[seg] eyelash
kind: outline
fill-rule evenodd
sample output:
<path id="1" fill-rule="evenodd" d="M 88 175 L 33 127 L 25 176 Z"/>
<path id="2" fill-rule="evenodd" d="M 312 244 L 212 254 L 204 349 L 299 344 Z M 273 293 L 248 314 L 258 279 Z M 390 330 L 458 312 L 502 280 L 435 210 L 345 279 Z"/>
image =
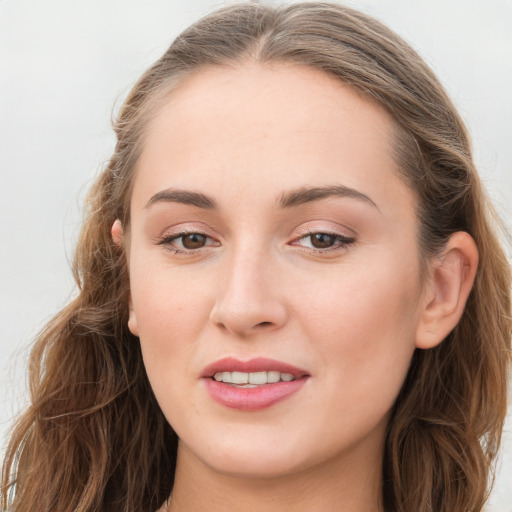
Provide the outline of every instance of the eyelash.
<path id="1" fill-rule="evenodd" d="M 179 249 L 172 246 L 172 243 L 176 240 L 192 235 L 199 235 L 204 237 L 209 240 L 214 240 L 203 232 L 195 230 L 189 231 L 183 231 L 173 234 L 165 235 L 158 240 L 158 245 L 162 245 L 168 251 L 174 254 L 181 254 L 186 255 L 196 253 L 201 249 L 209 245 L 196 249 Z"/>
<path id="2" fill-rule="evenodd" d="M 345 249 L 354 244 L 356 240 L 353 238 L 347 237 L 338 233 L 327 231 L 318 231 L 308 230 L 301 233 L 301 236 L 293 241 L 292 245 L 301 245 L 296 242 L 315 235 L 325 235 L 332 236 L 335 241 L 333 245 L 327 248 L 317 248 L 313 247 L 307 248 L 302 247 L 309 252 L 324 254 L 331 251 Z M 183 231 L 173 234 L 166 235 L 158 239 L 157 245 L 163 245 L 166 250 L 174 254 L 187 255 L 193 254 L 206 247 L 215 246 L 214 244 L 206 245 L 196 249 L 179 249 L 172 246 L 173 242 L 181 238 L 192 235 L 199 235 L 204 237 L 208 240 L 214 240 L 205 233 L 200 231 L 190 230 L 192 231 Z"/>
<path id="3" fill-rule="evenodd" d="M 324 254 L 328 252 L 345 249 L 351 246 L 356 242 L 355 238 L 348 237 L 332 231 L 316 230 L 309 229 L 301 233 L 301 236 L 294 241 L 294 245 L 301 240 L 316 235 L 326 235 L 330 236 L 334 238 L 334 242 L 332 246 L 323 249 L 319 248 L 311 247 L 305 250 L 321 254 Z"/>

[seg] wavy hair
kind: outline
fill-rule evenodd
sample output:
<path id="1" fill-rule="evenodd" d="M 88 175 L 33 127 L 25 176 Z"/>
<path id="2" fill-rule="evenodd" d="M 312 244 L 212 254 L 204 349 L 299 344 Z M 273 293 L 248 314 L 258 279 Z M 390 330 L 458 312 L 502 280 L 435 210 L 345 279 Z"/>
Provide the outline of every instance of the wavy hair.
<path id="1" fill-rule="evenodd" d="M 178 37 L 163 56 L 140 78 L 123 104 L 114 128 L 118 139 L 113 156 L 90 191 L 73 268 L 79 294 L 73 302 L 55 316 L 39 336 L 30 357 L 30 405 L 14 427 L 3 468 L 2 511 L 148 512 L 159 508 L 172 490 L 178 438 L 160 411 L 145 373 L 139 343 L 127 328 L 128 275 L 124 251 L 112 243 L 111 227 L 116 218 L 129 227 L 129 203 L 135 165 L 144 141 L 145 126 L 165 97 L 188 76 L 208 66 L 238 66 L 246 62 L 287 62 L 322 70 L 387 110 L 397 126 L 395 146 L 401 177 L 417 197 L 418 242 L 424 261 L 438 253 L 452 233 L 463 230 L 473 236 L 479 251 L 480 261 L 476 279 L 460 323 L 437 348 L 416 351 L 389 421 L 382 470 L 382 488 L 386 512 L 481 512 L 489 490 L 506 411 L 506 383 L 511 341 L 510 267 L 497 236 L 499 223 L 484 193 L 474 165 L 467 131 L 449 98 L 430 69 L 402 39 L 373 18 L 343 6 L 325 3 L 307 3 L 278 7 L 247 3 L 223 8 L 197 22 Z"/>

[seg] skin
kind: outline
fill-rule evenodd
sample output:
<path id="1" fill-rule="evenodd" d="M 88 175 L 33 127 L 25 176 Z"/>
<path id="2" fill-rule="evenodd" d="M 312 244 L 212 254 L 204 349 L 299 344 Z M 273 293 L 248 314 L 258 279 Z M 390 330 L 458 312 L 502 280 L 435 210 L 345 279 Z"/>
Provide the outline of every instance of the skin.
<path id="1" fill-rule="evenodd" d="M 172 511 L 295 511 L 335 510 L 356 512 L 381 510 L 381 471 L 385 433 L 391 408 L 405 378 L 414 349 L 435 347 L 459 320 L 477 265 L 477 251 L 469 236 L 458 232 L 450 241 L 442 257 L 432 262 L 428 282 L 421 280 L 414 195 L 399 178 L 392 150 L 394 126 L 388 114 L 333 78 L 318 71 L 293 65 L 248 63 L 238 68 L 212 68 L 196 73 L 175 89 L 149 125 L 133 188 L 129 238 L 117 220 L 112 231 L 115 242 L 127 244 L 131 293 L 129 328 L 140 340 L 146 369 L 159 404 L 180 439 L 174 492 L 168 508 Z M 228 355 L 244 361 L 258 356 L 276 359 L 306 370 L 310 376 L 299 392 L 264 410 L 247 412 L 221 406 L 208 395 L 200 375 L 205 366 Z M 278 201 L 291 191 L 333 185 L 347 187 L 368 198 L 332 196 L 285 208 Z M 156 194 L 170 189 L 191 191 L 207 195 L 217 204 L 215 210 L 164 199 Z M 207 235 L 198 245 L 184 253 L 182 231 Z M 333 233 L 331 247 L 315 248 L 311 233 Z"/>

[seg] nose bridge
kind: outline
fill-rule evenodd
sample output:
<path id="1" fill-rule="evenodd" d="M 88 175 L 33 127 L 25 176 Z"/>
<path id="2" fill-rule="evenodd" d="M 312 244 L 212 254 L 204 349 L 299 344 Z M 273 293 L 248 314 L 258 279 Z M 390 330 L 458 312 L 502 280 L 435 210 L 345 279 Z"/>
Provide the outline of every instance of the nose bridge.
<path id="1" fill-rule="evenodd" d="M 232 292 L 244 295 L 244 291 L 256 293 L 258 290 L 258 284 L 262 284 L 266 274 L 271 269 L 267 268 L 272 265 L 267 251 L 263 251 L 261 247 L 254 247 L 254 245 L 249 243 L 240 243 L 239 246 L 234 248 L 227 274 L 228 289 Z"/>
<path id="2" fill-rule="evenodd" d="M 279 291 L 277 263 L 270 250 L 246 240 L 240 242 L 233 247 L 225 263 L 225 271 L 223 275 L 223 280 L 219 285 L 219 291 L 211 316 L 212 321 L 217 325 L 235 334 L 246 335 L 253 331 L 263 327 L 269 328 L 282 326 L 286 319 L 286 308 Z"/>

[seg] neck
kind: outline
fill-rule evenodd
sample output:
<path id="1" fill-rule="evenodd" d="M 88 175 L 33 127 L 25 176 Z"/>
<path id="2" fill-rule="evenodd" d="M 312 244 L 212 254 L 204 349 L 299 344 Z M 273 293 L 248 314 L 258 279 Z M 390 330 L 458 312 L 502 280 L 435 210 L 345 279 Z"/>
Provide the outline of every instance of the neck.
<path id="1" fill-rule="evenodd" d="M 364 458 L 347 455 L 341 460 L 332 460 L 304 471 L 273 478 L 249 478 L 223 474 L 207 466 L 180 442 L 179 446 L 174 489 L 168 508 L 168 512 L 224 512 L 229 509 L 239 512 L 258 512 L 262 510 L 269 512 L 315 512 L 321 510 L 335 510 L 339 512 L 382 512 L 382 453 Z"/>

